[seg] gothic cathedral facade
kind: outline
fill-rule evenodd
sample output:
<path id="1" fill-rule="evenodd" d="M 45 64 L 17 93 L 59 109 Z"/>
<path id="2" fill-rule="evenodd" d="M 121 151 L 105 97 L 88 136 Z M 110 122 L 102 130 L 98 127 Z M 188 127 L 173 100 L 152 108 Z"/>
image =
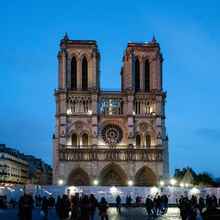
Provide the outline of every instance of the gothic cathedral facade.
<path id="1" fill-rule="evenodd" d="M 154 37 L 149 43 L 128 43 L 123 56 L 123 64 L 121 70 L 121 91 L 116 91 L 102 90 L 100 86 L 100 55 L 96 41 L 90 40 L 70 40 L 66 34 L 60 43 L 60 49 L 58 53 L 58 87 L 55 91 L 56 105 L 56 122 L 55 131 L 53 137 L 53 180 L 56 185 L 60 180 L 67 185 L 81 186 L 97 184 L 105 186 L 113 185 L 118 186 L 125 186 L 131 184 L 138 186 L 147 186 L 156 185 L 159 180 L 168 176 L 169 172 L 168 140 L 166 132 L 165 121 L 165 104 L 166 94 L 163 90 L 162 84 L 162 66 L 163 60 L 159 44 Z"/>

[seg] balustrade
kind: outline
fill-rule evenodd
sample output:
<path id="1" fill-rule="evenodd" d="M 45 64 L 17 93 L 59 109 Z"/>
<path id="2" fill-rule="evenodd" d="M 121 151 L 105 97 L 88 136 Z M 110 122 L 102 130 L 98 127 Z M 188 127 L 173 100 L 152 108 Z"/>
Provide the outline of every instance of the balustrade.
<path id="1" fill-rule="evenodd" d="M 67 161 L 158 161 L 163 161 L 163 149 L 160 147 L 156 147 L 151 149 L 149 148 L 117 148 L 104 148 L 99 146 L 95 147 L 92 146 L 88 147 L 76 148 L 62 145 L 59 150 L 59 152 L 60 160 Z"/>

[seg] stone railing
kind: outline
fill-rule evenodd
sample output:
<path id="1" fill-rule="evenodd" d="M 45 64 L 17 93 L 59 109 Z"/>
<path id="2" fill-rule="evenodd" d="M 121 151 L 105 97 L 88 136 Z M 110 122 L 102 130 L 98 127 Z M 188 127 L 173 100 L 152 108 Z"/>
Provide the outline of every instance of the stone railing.
<path id="1" fill-rule="evenodd" d="M 85 147 L 79 148 L 67 146 L 62 145 L 59 150 L 59 154 L 60 160 L 67 161 L 155 161 L 160 162 L 158 161 L 163 161 L 163 150 L 161 147 L 151 148 L 153 149 L 147 148 L 149 149 L 143 148 L 106 148 L 99 146 L 95 148 L 91 147 Z"/>

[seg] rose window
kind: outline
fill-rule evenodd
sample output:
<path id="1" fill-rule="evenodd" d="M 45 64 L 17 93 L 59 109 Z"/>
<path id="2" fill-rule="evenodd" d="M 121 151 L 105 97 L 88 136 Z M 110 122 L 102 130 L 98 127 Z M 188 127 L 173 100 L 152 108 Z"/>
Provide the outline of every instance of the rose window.
<path id="1" fill-rule="evenodd" d="M 123 133 L 121 128 L 117 125 L 111 124 L 107 125 L 102 129 L 102 137 L 105 142 L 105 143 L 113 145 L 116 144 L 120 143 L 123 137 Z"/>

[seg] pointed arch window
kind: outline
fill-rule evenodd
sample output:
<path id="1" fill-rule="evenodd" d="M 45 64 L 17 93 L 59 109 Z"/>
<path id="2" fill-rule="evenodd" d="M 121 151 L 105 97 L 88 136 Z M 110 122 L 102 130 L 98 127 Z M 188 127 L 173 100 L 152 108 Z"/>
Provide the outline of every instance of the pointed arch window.
<path id="1" fill-rule="evenodd" d="M 150 64 L 148 60 L 146 60 L 145 63 L 145 91 L 148 92 L 150 91 Z"/>
<path id="2" fill-rule="evenodd" d="M 77 141 L 78 137 L 77 139 L 77 134 L 73 133 L 71 138 L 72 142 L 72 146 L 75 147 L 77 146 L 77 142 L 79 141 Z"/>
<path id="3" fill-rule="evenodd" d="M 88 134 L 83 134 L 82 137 L 82 145 L 84 146 L 88 146 L 89 142 L 88 144 Z"/>
<path id="4" fill-rule="evenodd" d="M 139 63 L 138 57 L 136 57 L 135 64 L 135 91 L 140 91 L 140 61 Z"/>
<path id="5" fill-rule="evenodd" d="M 136 136 L 136 147 L 140 147 L 141 145 L 141 138 L 139 134 L 137 135 Z"/>
<path id="6" fill-rule="evenodd" d="M 82 90 L 87 90 L 88 88 L 88 63 L 86 57 L 84 57 L 82 61 Z"/>
<path id="7" fill-rule="evenodd" d="M 71 61 L 71 88 L 72 90 L 76 90 L 77 88 L 77 62 L 75 57 L 73 57 Z"/>
<path id="8" fill-rule="evenodd" d="M 151 136 L 150 135 L 146 135 L 146 147 L 150 147 L 151 145 Z"/>

